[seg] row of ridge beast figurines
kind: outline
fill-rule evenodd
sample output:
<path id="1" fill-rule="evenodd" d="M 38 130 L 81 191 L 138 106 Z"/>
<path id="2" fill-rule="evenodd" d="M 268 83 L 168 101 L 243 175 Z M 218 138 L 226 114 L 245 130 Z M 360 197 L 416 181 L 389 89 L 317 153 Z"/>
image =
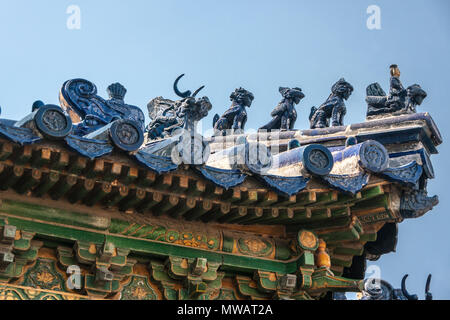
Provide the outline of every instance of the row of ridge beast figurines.
<path id="1" fill-rule="evenodd" d="M 213 107 L 208 97 L 195 98 L 204 86 L 193 92 L 189 91 L 181 92 L 178 88 L 178 82 L 184 75 L 180 75 L 174 83 L 174 91 L 182 99 L 174 101 L 160 97 L 151 100 L 148 105 L 151 122 L 145 128 L 145 116 L 139 107 L 125 104 L 124 99 L 127 90 L 119 83 L 114 83 L 107 88 L 110 99 L 106 100 L 97 95 L 97 87 L 92 83 L 83 79 L 74 79 L 65 82 L 60 92 L 60 100 L 63 111 L 59 106 L 47 105 L 38 100 L 33 104 L 32 113 L 23 119 L 14 123 L 14 127 L 31 128 L 38 135 L 53 139 L 61 139 L 69 135 L 88 139 L 107 140 L 120 149 L 133 152 L 139 149 L 147 136 L 147 142 L 175 136 L 179 128 L 190 132 L 192 136 L 196 135 L 196 125 Z M 400 80 L 400 72 L 397 65 L 390 65 L 390 93 L 385 93 L 379 84 L 375 83 L 368 86 L 366 101 L 368 105 L 367 116 L 369 120 L 378 116 L 416 113 L 416 106 L 420 105 L 427 94 L 419 85 L 415 84 L 405 89 Z M 346 111 L 345 102 L 353 92 L 353 86 L 342 78 L 331 87 L 331 93 L 324 103 L 318 107 L 312 107 L 309 118 L 311 129 L 325 128 L 330 126 L 343 126 Z M 230 96 L 231 106 L 222 116 L 215 115 L 213 121 L 215 135 L 222 135 L 242 133 L 247 120 L 246 108 L 251 106 L 254 96 L 250 91 L 238 87 Z M 293 130 L 297 117 L 296 106 L 305 96 L 300 88 L 279 87 L 282 99 L 271 113 L 272 120 L 259 129 L 268 131 Z"/>
<path id="2" fill-rule="evenodd" d="M 168 136 L 177 126 L 191 131 L 193 122 L 197 121 L 206 116 L 212 106 L 207 97 L 195 100 L 196 95 L 205 87 L 203 86 L 191 94 L 191 91 L 179 92 L 177 85 L 183 74 L 174 82 L 174 91 L 182 100 L 174 103 L 158 98 L 151 101 L 148 105 L 150 116 L 153 120 L 147 128 L 149 138 L 156 138 Z M 416 113 L 416 106 L 420 105 L 427 95 L 425 91 L 417 84 L 412 85 L 405 89 L 400 80 L 400 71 L 397 65 L 390 65 L 391 76 L 388 96 L 377 82 L 367 86 L 367 96 L 366 101 L 368 105 L 367 115 L 368 119 L 372 118 L 378 115 L 389 114 Z M 309 117 L 311 129 L 324 128 L 331 126 L 343 126 L 346 112 L 345 101 L 351 96 L 353 89 L 351 84 L 341 78 L 331 87 L 331 93 L 325 102 L 317 108 L 313 106 Z M 238 88 L 230 95 L 231 105 L 227 111 L 221 116 L 215 115 L 213 121 L 215 135 L 243 132 L 247 119 L 246 108 L 251 106 L 254 96 L 251 92 L 243 88 Z M 292 88 L 281 87 L 278 89 L 283 98 L 271 113 L 272 120 L 260 128 L 260 130 L 293 130 L 297 117 L 295 106 L 306 96 L 299 87 Z M 161 108 L 165 101 L 168 108 Z M 192 117 L 187 117 L 186 113 L 190 113 Z"/>
<path id="3" fill-rule="evenodd" d="M 126 90 L 120 83 L 114 83 L 107 88 L 110 98 L 106 100 L 97 95 L 97 87 L 92 83 L 83 79 L 75 79 L 64 82 L 60 92 L 61 107 L 54 105 L 46 105 L 39 100 L 33 104 L 31 113 L 19 121 L 0 119 L 0 134 L 20 144 L 32 144 L 43 138 L 66 141 L 68 146 L 92 159 L 110 153 L 114 148 L 134 154 L 141 149 L 147 134 L 144 154 L 161 156 L 176 144 L 180 136 L 179 130 L 190 133 L 191 137 L 196 137 L 196 123 L 207 116 L 212 107 L 208 97 L 195 98 L 204 86 L 193 92 L 189 91 L 181 92 L 178 88 L 178 82 L 184 75 L 180 75 L 174 83 L 174 91 L 182 99 L 174 101 L 160 97 L 150 100 L 148 107 L 151 123 L 145 128 L 145 117 L 140 108 L 124 103 Z M 378 83 L 367 86 L 367 119 L 416 112 L 416 106 L 420 105 L 426 96 L 426 92 L 417 84 L 404 88 L 400 80 L 400 72 L 397 65 L 391 65 L 390 70 L 391 77 L 389 94 L 386 94 Z M 339 79 L 332 87 L 330 96 L 319 108 L 313 107 L 310 116 L 311 129 L 325 128 L 330 126 L 342 126 L 346 111 L 345 102 L 353 91 L 353 86 L 343 79 Z M 222 116 L 216 115 L 213 121 L 215 135 L 220 135 L 243 132 L 247 119 L 246 108 L 251 106 L 254 97 L 252 93 L 242 88 L 238 88 L 229 96 L 232 102 L 231 106 Z M 300 88 L 289 88 L 281 87 L 279 90 L 283 98 L 272 112 L 273 119 L 260 129 L 270 131 L 293 130 L 297 116 L 295 107 L 305 96 Z M 418 300 L 417 296 L 408 294 L 405 285 L 406 275 L 402 281 L 402 289 L 393 289 L 388 283 L 381 281 L 381 287 L 367 287 L 362 299 L 401 299 Z M 428 277 L 426 288 L 426 299 L 432 298 L 429 288 L 431 276 Z"/>

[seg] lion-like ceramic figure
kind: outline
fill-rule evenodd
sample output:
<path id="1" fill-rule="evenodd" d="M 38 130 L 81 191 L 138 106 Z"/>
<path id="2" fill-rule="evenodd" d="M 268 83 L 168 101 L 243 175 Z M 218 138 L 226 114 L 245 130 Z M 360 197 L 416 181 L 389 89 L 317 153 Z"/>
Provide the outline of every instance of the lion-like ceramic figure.
<path id="1" fill-rule="evenodd" d="M 353 88 L 351 84 L 347 82 L 343 77 L 332 86 L 331 90 L 332 92 L 326 101 L 318 108 L 312 107 L 309 119 L 310 119 L 310 129 L 323 128 L 330 126 L 330 118 L 331 120 L 331 126 L 342 126 L 343 124 L 344 117 L 346 113 L 346 109 L 344 101 L 348 99 L 353 92 Z"/>
<path id="2" fill-rule="evenodd" d="M 293 130 L 297 117 L 297 113 L 295 107 L 305 96 L 301 89 L 297 87 L 293 88 L 280 87 L 279 90 L 283 98 L 281 102 L 277 106 L 271 113 L 273 119 L 268 123 L 264 126 L 259 129 L 261 130 Z"/>
<path id="3" fill-rule="evenodd" d="M 232 102 L 232 104 L 228 110 L 220 117 L 216 114 L 213 121 L 214 130 L 223 134 L 228 130 L 232 129 L 234 132 L 238 132 L 243 131 L 247 120 L 247 116 L 246 107 L 250 107 L 254 99 L 254 95 L 250 92 L 242 88 L 238 88 L 230 95 L 230 99 Z"/>

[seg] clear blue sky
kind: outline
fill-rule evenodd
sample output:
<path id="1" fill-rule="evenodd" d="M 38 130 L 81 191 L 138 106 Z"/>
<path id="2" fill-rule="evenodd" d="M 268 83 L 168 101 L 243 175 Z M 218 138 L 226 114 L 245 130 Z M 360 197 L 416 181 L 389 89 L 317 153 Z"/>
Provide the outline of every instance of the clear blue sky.
<path id="1" fill-rule="evenodd" d="M 65 80 L 77 77 L 86 78 L 96 83 L 102 96 L 106 96 L 105 89 L 110 83 L 119 81 L 128 88 L 127 102 L 141 107 L 146 113 L 146 104 L 152 97 L 161 96 L 175 99 L 171 86 L 177 74 L 187 73 L 180 86 L 193 90 L 203 84 L 208 85 L 203 93 L 209 96 L 213 104 L 213 110 L 203 126 L 209 127 L 214 113 L 222 113 L 229 105 L 229 94 L 240 85 L 254 93 L 255 99 L 249 113 L 248 128 L 257 128 L 270 119 L 269 113 L 280 99 L 278 86 L 300 86 L 307 96 L 297 107 L 299 118 L 295 126 L 300 129 L 307 128 L 310 107 L 323 102 L 329 94 L 331 85 L 342 76 L 354 86 L 355 91 L 347 103 L 346 123 L 363 122 L 366 113 L 365 87 L 376 80 L 388 90 L 388 66 L 393 63 L 399 64 L 404 85 L 419 83 L 429 94 L 419 111 L 431 112 L 445 139 L 449 136 L 450 50 L 450 1 L 380 1 L 376 0 L 346 1 L 268 1 L 258 0 L 186 1 L 42 0 L 38 1 L 0 0 L 0 103 L 4 118 L 18 119 L 30 111 L 32 102 L 38 98 L 47 103 L 58 103 L 58 91 Z M 440 205 L 421 218 L 400 223 L 397 251 L 381 258 L 377 263 L 381 268 L 383 278 L 399 288 L 402 275 L 409 272 L 409 290 L 423 298 L 427 273 L 433 273 L 432 291 L 435 298 L 450 299 L 450 282 L 448 274 L 450 268 L 449 231 L 450 221 L 449 172 L 450 142 L 446 141 L 432 158 L 437 178 L 429 182 L 428 193 L 440 195 Z M 368 5 L 378 5 L 381 10 L 381 30 L 369 30 L 366 26 Z M 81 30 L 68 30 L 66 8 L 73 4 L 81 8 Z"/>

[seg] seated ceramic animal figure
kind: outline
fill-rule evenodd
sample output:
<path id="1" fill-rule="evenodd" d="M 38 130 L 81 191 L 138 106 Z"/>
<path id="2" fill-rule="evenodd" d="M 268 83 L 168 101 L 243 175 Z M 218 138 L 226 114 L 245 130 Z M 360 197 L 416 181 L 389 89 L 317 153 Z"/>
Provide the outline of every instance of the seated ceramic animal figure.
<path id="1" fill-rule="evenodd" d="M 329 127 L 331 118 L 331 126 L 342 126 L 343 124 L 344 117 L 346 113 L 345 101 L 349 98 L 353 91 L 353 86 L 342 78 L 332 86 L 331 90 L 332 92 L 326 101 L 318 108 L 312 107 L 309 119 L 310 119 L 310 128 L 312 129 Z"/>
<path id="2" fill-rule="evenodd" d="M 73 134 L 79 136 L 84 136 L 97 130 L 107 125 L 116 120 L 122 119 L 133 121 L 140 128 L 144 131 L 145 121 L 145 117 L 141 109 L 135 106 L 126 104 L 124 98 L 127 91 L 125 87 L 118 83 L 111 84 L 107 89 L 110 99 L 106 100 L 97 95 L 97 87 L 92 82 L 82 79 L 75 79 L 64 82 L 60 92 L 60 98 L 61 106 L 68 112 L 74 123 Z"/>
<path id="3" fill-rule="evenodd" d="M 305 96 L 301 89 L 297 87 L 293 88 L 280 87 L 279 90 L 283 98 L 277 106 L 271 113 L 271 115 L 273 118 L 269 123 L 264 126 L 259 129 L 261 130 L 293 130 L 297 117 L 297 113 L 295 107 Z"/>
<path id="4" fill-rule="evenodd" d="M 232 103 L 229 109 L 220 117 L 216 114 L 213 121 L 213 125 L 216 132 L 221 132 L 223 135 L 228 130 L 232 129 L 235 133 L 243 132 L 247 119 L 247 113 L 245 108 L 250 107 L 254 99 L 254 95 L 250 92 L 242 88 L 238 88 L 230 95 L 230 99 Z"/>
<path id="5" fill-rule="evenodd" d="M 368 86 L 366 90 L 367 95 L 366 99 L 367 105 L 368 103 L 367 117 L 382 115 L 395 115 L 409 113 L 416 113 L 416 107 L 421 104 L 428 94 L 417 84 L 414 84 L 405 89 L 404 88 L 400 80 L 400 71 L 397 65 L 390 65 L 390 72 L 391 76 L 390 81 L 390 88 L 388 96 L 377 82 Z"/>

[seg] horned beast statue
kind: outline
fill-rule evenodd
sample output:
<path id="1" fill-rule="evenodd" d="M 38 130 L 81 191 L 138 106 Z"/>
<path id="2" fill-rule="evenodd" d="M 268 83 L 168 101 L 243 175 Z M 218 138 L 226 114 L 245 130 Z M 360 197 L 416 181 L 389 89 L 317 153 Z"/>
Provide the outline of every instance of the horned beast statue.
<path id="1" fill-rule="evenodd" d="M 310 129 L 323 128 L 330 126 L 330 118 L 332 122 L 331 126 L 342 126 L 343 124 L 344 117 L 346 113 L 346 109 L 344 101 L 349 98 L 353 91 L 353 86 L 349 83 L 342 78 L 332 86 L 331 90 L 332 92 L 326 101 L 318 108 L 312 107 L 309 119 L 310 119 Z"/>
<path id="2" fill-rule="evenodd" d="M 368 86 L 366 90 L 367 94 L 366 101 L 368 105 L 367 116 L 368 117 L 387 114 L 390 115 L 396 115 L 406 113 L 416 113 L 416 106 L 420 105 L 428 94 L 417 84 L 414 84 L 405 89 L 404 88 L 400 80 L 400 71 L 397 65 L 390 65 L 390 72 L 391 76 L 390 81 L 390 88 L 388 96 L 386 94 L 378 83 L 374 83 Z"/>
<path id="3" fill-rule="evenodd" d="M 182 99 L 175 101 L 158 97 L 151 100 L 148 104 L 148 109 L 151 120 L 150 124 L 146 127 L 147 139 L 145 144 L 139 151 L 136 156 L 137 160 L 151 168 L 157 171 L 166 170 L 174 164 L 201 164 L 205 163 L 210 153 L 208 144 L 199 133 L 195 132 L 198 121 L 207 116 L 212 107 L 211 103 L 207 97 L 197 99 L 196 95 L 205 87 L 203 86 L 193 92 L 189 91 L 181 92 L 178 88 L 178 82 L 185 74 L 181 74 L 175 81 L 173 86 L 175 93 Z M 170 160 L 161 162 L 154 159 L 155 156 L 171 158 Z"/>
<path id="4" fill-rule="evenodd" d="M 213 122 L 213 126 L 216 132 L 220 132 L 224 135 L 226 131 L 231 129 L 237 132 L 243 131 L 247 120 L 247 113 L 245 109 L 246 107 L 250 107 L 254 99 L 254 95 L 250 92 L 242 88 L 237 88 L 230 96 L 230 100 L 232 101 L 232 105 L 230 107 L 220 118 L 217 113 L 214 117 Z"/>
<path id="5" fill-rule="evenodd" d="M 305 96 L 301 89 L 297 87 L 291 89 L 284 87 L 280 87 L 279 90 L 283 98 L 282 100 L 275 108 L 271 113 L 273 119 L 268 123 L 264 126 L 259 129 L 262 130 L 291 130 L 294 128 L 295 122 L 297 118 L 297 113 L 295 109 L 295 105 L 299 103 Z"/>
<path id="6" fill-rule="evenodd" d="M 364 291 L 363 289 L 361 300 L 419 300 L 418 295 L 409 293 L 406 288 L 406 278 L 408 277 L 408 273 L 402 278 L 401 285 L 401 289 L 395 289 L 386 281 L 380 279 L 377 286 L 374 282 L 374 279 L 366 279 L 364 283 Z M 429 274 L 426 281 L 425 290 L 425 300 L 434 300 L 431 291 L 430 293 L 431 274 Z"/>
<path id="7" fill-rule="evenodd" d="M 196 100 L 196 95 L 205 87 L 203 86 L 198 89 L 193 93 L 190 91 L 181 92 L 178 88 L 178 82 L 185 74 L 181 74 L 174 82 L 174 91 L 182 100 L 174 101 L 160 97 L 151 100 L 148 105 L 149 115 L 152 120 L 146 129 L 149 138 L 151 139 L 162 138 L 170 136 L 178 129 L 184 129 L 192 133 L 195 133 L 197 123 L 203 118 L 207 116 L 212 107 L 211 103 L 206 96 Z"/>

